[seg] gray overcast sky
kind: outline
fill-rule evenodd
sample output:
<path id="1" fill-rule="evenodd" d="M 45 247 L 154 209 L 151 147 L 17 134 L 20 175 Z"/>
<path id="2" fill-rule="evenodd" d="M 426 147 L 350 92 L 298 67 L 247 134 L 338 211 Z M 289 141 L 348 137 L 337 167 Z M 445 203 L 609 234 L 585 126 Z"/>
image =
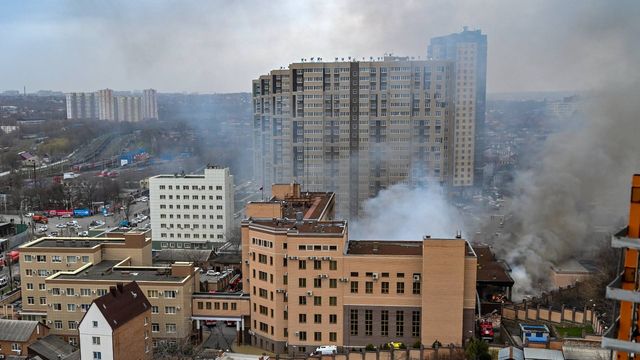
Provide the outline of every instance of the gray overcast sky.
<path id="1" fill-rule="evenodd" d="M 49 89 L 67 91 L 88 91 L 107 87 L 123 90 L 152 87 L 164 92 L 174 91 L 227 92 L 250 91 L 250 83 L 254 77 L 306 57 L 369 57 L 391 52 L 398 55 L 424 56 L 430 37 L 461 31 L 463 25 L 483 29 L 489 40 L 488 92 L 575 90 L 590 89 L 613 77 L 624 78 L 626 69 L 636 69 L 628 53 L 639 44 L 640 1 L 543 0 L 519 1 L 498 0 L 422 1 L 329 1 L 325 0 L 305 1 L 19 1 L 0 2 L 0 89 Z M 601 68 L 614 66 L 620 70 L 603 72 Z"/>

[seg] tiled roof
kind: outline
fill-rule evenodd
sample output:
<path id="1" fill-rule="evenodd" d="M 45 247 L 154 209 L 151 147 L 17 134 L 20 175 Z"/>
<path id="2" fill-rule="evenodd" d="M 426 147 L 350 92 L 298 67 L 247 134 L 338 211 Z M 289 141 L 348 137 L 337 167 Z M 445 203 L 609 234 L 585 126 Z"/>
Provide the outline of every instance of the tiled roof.
<path id="1" fill-rule="evenodd" d="M 108 293 L 94 300 L 92 306 L 97 306 L 113 330 L 116 329 L 130 320 L 150 309 L 151 305 L 146 297 L 135 281 L 124 285 L 119 284 L 115 287 L 112 287 Z"/>

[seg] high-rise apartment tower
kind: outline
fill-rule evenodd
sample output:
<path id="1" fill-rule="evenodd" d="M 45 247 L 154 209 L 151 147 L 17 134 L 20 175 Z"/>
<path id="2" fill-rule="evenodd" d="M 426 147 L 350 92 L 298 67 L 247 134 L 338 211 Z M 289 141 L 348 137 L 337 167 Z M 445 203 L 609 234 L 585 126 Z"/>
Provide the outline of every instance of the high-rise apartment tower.
<path id="1" fill-rule="evenodd" d="M 334 191 L 338 195 L 337 211 L 343 217 L 357 217 L 361 203 L 389 185 L 401 182 L 416 184 L 427 182 L 453 184 L 453 96 L 454 66 L 451 60 L 430 61 L 388 56 L 376 60 L 362 61 L 306 62 L 295 63 L 254 80 L 253 85 L 255 175 L 267 190 L 272 183 L 296 181 L 310 191 Z"/>
<path id="2" fill-rule="evenodd" d="M 479 30 L 470 31 L 464 26 L 463 32 L 432 38 L 428 50 L 428 57 L 437 60 L 454 60 L 455 68 L 455 144 L 453 185 L 466 187 L 474 185 L 478 186 L 482 185 L 483 157 L 484 144 L 483 137 L 485 132 L 486 90 L 487 46 L 487 36 Z"/>

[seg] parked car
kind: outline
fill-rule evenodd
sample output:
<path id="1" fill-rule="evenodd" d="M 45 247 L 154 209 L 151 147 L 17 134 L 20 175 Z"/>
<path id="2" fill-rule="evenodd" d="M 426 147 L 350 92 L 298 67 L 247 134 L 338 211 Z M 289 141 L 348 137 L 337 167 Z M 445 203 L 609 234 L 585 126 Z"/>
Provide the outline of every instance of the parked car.
<path id="1" fill-rule="evenodd" d="M 8 279 L 6 275 L 5 275 L 1 277 L 0 278 L 0 288 L 4 288 L 8 283 Z"/>
<path id="2" fill-rule="evenodd" d="M 58 232 L 57 231 L 53 231 L 49 233 L 49 236 L 54 237 L 58 236 Z"/>
<path id="3" fill-rule="evenodd" d="M 405 345 L 401 342 L 390 342 L 386 345 L 388 345 L 390 349 L 402 349 L 404 346 Z"/>
<path id="4" fill-rule="evenodd" d="M 62 223 L 58 224 L 57 223 L 56 228 L 66 228 L 66 224 Z"/>
<path id="5" fill-rule="evenodd" d="M 315 349 L 316 350 L 309 355 L 332 355 L 337 353 L 337 346 L 335 345 L 323 345 L 325 346 L 320 346 Z"/>
<path id="6" fill-rule="evenodd" d="M 70 213 L 66 213 L 62 215 L 61 218 L 71 218 L 72 216 L 72 214 Z"/>
<path id="7" fill-rule="evenodd" d="M 47 225 L 43 225 L 38 228 L 38 232 L 44 232 L 48 231 L 48 227 Z"/>
<path id="8" fill-rule="evenodd" d="M 221 273 L 214 270 L 208 270 L 206 274 L 206 275 L 211 276 L 219 276 L 220 274 Z"/>
<path id="9" fill-rule="evenodd" d="M 88 231 L 82 231 L 78 233 L 78 236 L 83 237 L 88 237 L 89 235 Z"/>

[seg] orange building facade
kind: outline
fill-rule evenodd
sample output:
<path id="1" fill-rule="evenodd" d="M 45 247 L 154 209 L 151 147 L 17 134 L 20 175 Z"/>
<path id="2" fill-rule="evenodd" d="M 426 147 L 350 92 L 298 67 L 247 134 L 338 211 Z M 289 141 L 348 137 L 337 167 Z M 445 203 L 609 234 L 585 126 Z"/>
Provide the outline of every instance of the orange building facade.
<path id="1" fill-rule="evenodd" d="M 477 259 L 473 250 L 464 239 L 434 239 L 426 237 L 421 240 L 391 241 L 370 241 L 348 240 L 348 222 L 334 219 L 334 193 L 302 192 L 298 184 L 279 184 L 272 187 L 273 198 L 267 202 L 251 203 L 247 206 L 247 219 L 242 222 L 242 260 L 245 292 L 250 293 L 250 322 L 249 341 L 254 345 L 273 352 L 307 353 L 322 345 L 335 345 L 339 347 L 361 347 L 370 344 L 378 345 L 391 341 L 401 341 L 409 345 L 419 342 L 428 346 L 437 340 L 444 344 L 459 344 L 473 335 L 476 292 L 476 275 Z"/>

